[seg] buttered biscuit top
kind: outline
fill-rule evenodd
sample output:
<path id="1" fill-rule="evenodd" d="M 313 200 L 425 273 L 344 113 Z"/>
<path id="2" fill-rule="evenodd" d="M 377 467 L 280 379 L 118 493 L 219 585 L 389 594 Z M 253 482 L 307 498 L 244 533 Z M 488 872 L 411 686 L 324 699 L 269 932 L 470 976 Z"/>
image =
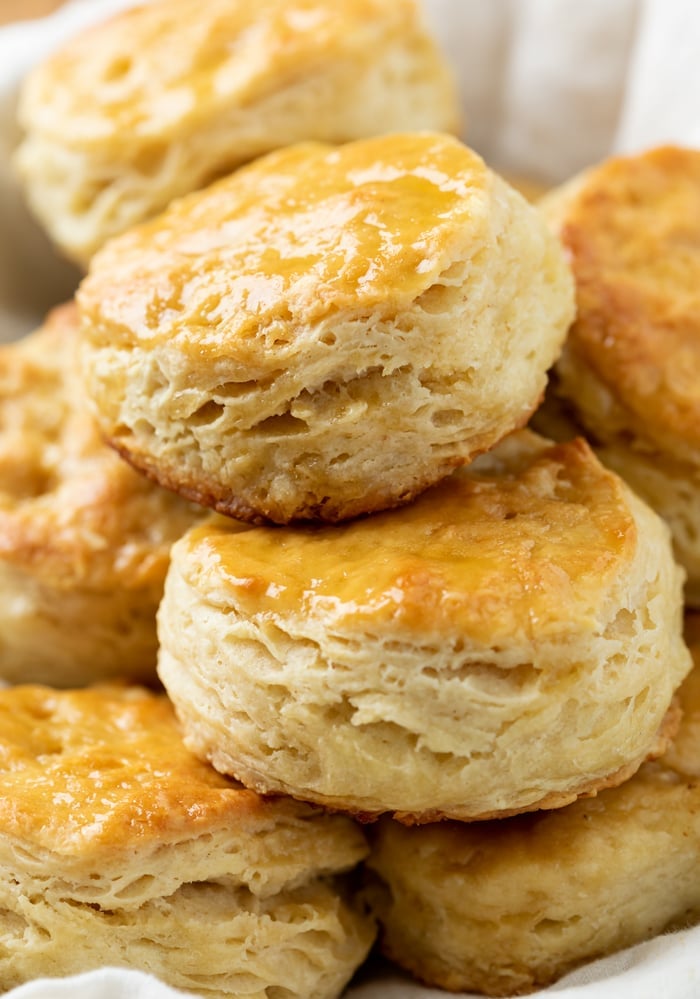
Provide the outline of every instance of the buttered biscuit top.
<path id="1" fill-rule="evenodd" d="M 341 519 L 404 502 L 526 421 L 543 391 L 547 367 L 557 354 L 573 309 L 571 280 L 560 249 L 535 210 L 459 141 L 440 134 L 410 133 L 332 147 L 310 143 L 272 154 L 203 192 L 177 202 L 164 215 L 114 241 L 97 256 L 79 294 L 88 384 L 106 435 L 129 460 L 166 485 L 226 513 L 249 520 Z"/>
<path id="2" fill-rule="evenodd" d="M 187 534 L 185 556 L 194 578 L 221 579 L 236 606 L 255 616 L 286 615 L 318 621 L 331 616 L 335 627 L 381 627 L 385 635 L 420 640 L 460 634 L 487 645 L 518 636 L 525 641 L 548 632 L 551 636 L 588 621 L 591 607 L 633 557 L 638 541 L 636 523 L 619 480 L 594 465 L 580 440 L 568 448 L 546 453 L 529 467 L 520 459 L 497 468 L 497 475 L 455 475 L 399 512 L 378 515 L 342 526 L 281 531 L 233 526 L 222 519 L 205 523 Z"/>
<path id="3" fill-rule="evenodd" d="M 137 829 L 141 847 L 177 841 L 189 834 L 190 812 L 195 808 L 202 831 L 216 827 L 225 816 L 244 820 L 261 808 L 256 795 L 241 790 L 191 755 L 183 745 L 167 698 L 149 695 L 144 690 L 97 687 L 79 691 L 56 691 L 38 686 L 23 685 L 4 692 L 0 702 L 0 743 L 2 747 L 4 796 L 0 805 L 0 826 L 2 833 L 66 856 L 85 859 L 124 847 L 127 828 Z"/>
<path id="4" fill-rule="evenodd" d="M 270 156 L 198 196 L 178 202 L 165 215 L 114 242 L 99 257 L 81 295 L 88 319 L 97 289 L 101 292 L 100 316 L 126 326 L 121 335 L 136 343 L 175 343 L 185 354 L 238 361 L 260 377 L 279 374 L 281 356 L 290 360 L 308 335 L 307 324 L 356 306 L 359 310 L 411 304 L 437 278 L 463 238 L 465 226 L 480 236 L 488 220 L 491 178 L 481 160 L 456 141 L 435 137 L 402 136 L 336 148 L 308 143 Z M 87 326 L 88 338 L 100 341 L 104 334 Z"/>

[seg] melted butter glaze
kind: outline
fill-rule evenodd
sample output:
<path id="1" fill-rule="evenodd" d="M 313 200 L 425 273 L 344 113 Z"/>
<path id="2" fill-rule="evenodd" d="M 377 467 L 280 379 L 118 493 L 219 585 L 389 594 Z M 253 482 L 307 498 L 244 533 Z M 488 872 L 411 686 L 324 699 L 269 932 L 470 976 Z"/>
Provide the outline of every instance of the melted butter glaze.
<path id="1" fill-rule="evenodd" d="M 466 635 L 490 645 L 505 635 L 545 636 L 574 622 L 592 621 L 608 580 L 613 579 L 636 545 L 636 528 L 618 480 L 599 465 L 582 440 L 559 446 L 534 446 L 530 435 L 520 438 L 531 442 L 514 462 L 496 474 L 461 471 L 404 508 L 333 527 L 245 528 L 218 518 L 193 529 L 187 537 L 189 565 L 223 576 L 231 601 L 249 613 L 313 616 L 330 614 L 336 627 L 381 628 L 384 634 L 435 636 Z"/>
<path id="2" fill-rule="evenodd" d="M 165 843 L 203 833 L 228 818 L 233 822 L 263 807 L 258 796 L 223 777 L 186 750 L 168 698 L 136 688 L 97 687 L 76 691 L 55 691 L 45 687 L 25 685 L 0 690 L 0 823 L 3 833 L 66 855 L 96 853 L 155 841 Z"/>
<path id="3" fill-rule="evenodd" d="M 205 190 L 174 203 L 163 215 L 112 242 L 96 259 L 80 293 L 86 336 L 99 343 L 106 334 L 129 341 L 168 342 L 196 358 L 220 355 L 248 362 L 255 357 L 263 366 L 274 341 L 279 364 L 280 342 L 292 343 L 312 323 L 346 309 L 356 316 L 381 307 L 391 314 L 420 295 L 450 263 L 457 244 L 465 244 L 465 229 L 477 237 L 486 220 L 491 177 L 482 161 L 457 140 L 439 133 L 394 134 L 335 147 L 309 142 L 269 155 Z"/>

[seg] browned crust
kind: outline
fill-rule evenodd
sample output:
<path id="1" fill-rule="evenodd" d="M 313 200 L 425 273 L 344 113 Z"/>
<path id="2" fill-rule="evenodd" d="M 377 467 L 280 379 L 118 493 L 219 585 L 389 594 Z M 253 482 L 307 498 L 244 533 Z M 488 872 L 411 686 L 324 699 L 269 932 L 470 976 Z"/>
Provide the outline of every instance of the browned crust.
<path id="1" fill-rule="evenodd" d="M 293 516 L 287 515 L 276 505 L 254 507 L 236 494 L 216 492 L 219 483 L 185 477 L 141 452 L 135 452 L 122 439 L 108 437 L 107 442 L 126 462 L 153 482 L 193 503 L 209 508 L 224 516 L 257 526 L 284 526 L 308 522 L 339 523 L 372 513 L 399 508 L 408 504 L 438 481 L 434 477 L 424 478 L 398 496 L 377 491 L 365 493 L 361 498 L 344 504 L 325 498 L 318 502 L 298 506 Z M 453 457 L 445 461 L 446 468 L 440 478 L 446 477 L 458 468 L 469 463 L 482 453 L 484 449 L 465 457 Z"/>
<path id="2" fill-rule="evenodd" d="M 700 371 L 700 303 L 697 280 L 700 257 L 700 152 L 668 145 L 637 156 L 612 158 L 586 175 L 566 211 L 559 233 L 570 257 L 577 288 L 577 317 L 570 331 L 568 346 L 579 363 L 585 364 L 630 414 L 630 419 L 648 428 L 649 435 L 671 434 L 700 451 L 700 389 L 691 383 L 695 372 Z"/>

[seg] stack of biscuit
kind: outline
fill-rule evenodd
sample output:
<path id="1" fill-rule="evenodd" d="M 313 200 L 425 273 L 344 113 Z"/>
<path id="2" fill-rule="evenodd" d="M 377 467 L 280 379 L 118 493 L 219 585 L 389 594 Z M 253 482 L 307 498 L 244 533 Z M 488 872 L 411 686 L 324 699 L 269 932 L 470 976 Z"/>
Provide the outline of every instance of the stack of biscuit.
<path id="1" fill-rule="evenodd" d="M 693 917 L 700 903 L 686 876 L 700 855 L 694 784 L 700 765 L 696 674 L 687 675 L 700 647 L 695 618 L 683 629 L 685 561 L 659 506 L 592 439 L 531 430 L 547 385 L 582 385 L 586 403 L 596 394 L 586 368 L 577 379 L 579 340 L 607 351 L 622 322 L 614 297 L 599 292 L 611 314 L 605 331 L 585 310 L 599 288 L 589 274 L 600 221 L 578 201 L 571 223 L 560 221 L 581 184 L 540 212 L 457 138 L 457 103 L 449 72 L 410 0 L 154 1 L 82 35 L 37 70 L 24 90 L 18 166 L 31 204 L 60 248 L 88 268 L 76 297 L 22 344 L 4 348 L 0 478 L 0 568 L 9 588 L 0 673 L 0 766 L 7 789 L 0 808 L 0 988 L 107 965 L 141 968 L 179 988 L 209 996 L 335 999 L 378 939 L 384 953 L 428 985 L 503 996 L 533 989 L 583 962 Z M 652 153 L 658 187 L 628 196 L 610 236 L 621 267 L 641 268 L 630 234 L 664 201 L 663 182 L 687 153 Z M 681 334 L 666 383 L 650 391 L 668 417 L 669 463 L 693 449 L 672 435 L 692 398 L 692 335 Z M 686 279 L 694 246 L 675 232 L 667 247 Z M 700 203 L 700 186 L 690 172 L 687 203 Z M 599 169 L 637 171 L 644 157 Z M 651 326 L 655 309 L 640 294 L 638 309 Z M 621 836 L 629 847 L 607 866 Z"/>

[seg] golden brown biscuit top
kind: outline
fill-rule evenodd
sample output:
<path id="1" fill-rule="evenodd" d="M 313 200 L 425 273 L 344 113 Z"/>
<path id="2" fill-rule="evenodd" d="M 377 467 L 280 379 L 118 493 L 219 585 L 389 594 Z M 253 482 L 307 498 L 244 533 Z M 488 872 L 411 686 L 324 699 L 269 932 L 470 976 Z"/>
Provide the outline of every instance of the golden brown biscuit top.
<path id="1" fill-rule="evenodd" d="M 155 841 L 165 843 L 204 833 L 228 820 L 239 823 L 264 812 L 267 806 L 256 794 L 223 777 L 186 750 L 168 698 L 137 688 L 98 687 L 73 691 L 56 691 L 47 687 L 28 685 L 0 689 L 0 829 L 2 833 L 66 855 L 86 855 Z"/>
<path id="2" fill-rule="evenodd" d="M 488 208 L 489 175 L 481 159 L 453 138 L 438 133 L 394 134 L 335 147 L 308 142 L 271 154 L 204 191 L 178 201 L 160 217 L 116 239 L 97 255 L 78 295 L 87 338 L 96 343 L 117 342 L 167 343 L 197 358 L 223 356 L 249 371 L 251 365 L 277 369 L 300 348 L 302 332 L 309 324 L 347 308 L 353 316 L 381 306 L 395 312 L 401 303 L 410 303 L 444 269 L 456 244 L 468 245 L 467 231 L 477 234 Z"/>
<path id="3" fill-rule="evenodd" d="M 587 174 L 567 210 L 560 235 L 570 254 L 577 285 L 578 316 L 570 335 L 569 345 L 652 434 L 670 433 L 700 450 L 700 202 L 700 152 L 666 146 L 638 156 L 612 159 Z"/>
<path id="4" fill-rule="evenodd" d="M 466 634 L 491 646 L 504 635 L 541 636 L 582 624 L 595 627 L 595 609 L 610 582 L 621 572 L 636 547 L 636 527 L 620 480 L 600 466 L 583 439 L 556 446 L 527 432 L 519 432 L 489 456 L 487 465 L 459 472 L 402 509 L 335 526 L 287 528 L 248 527 L 216 518 L 195 528 L 180 543 L 188 556 L 185 571 L 213 599 L 224 585 L 227 599 L 254 615 L 288 614 L 333 621 L 331 627 L 371 630 L 374 625 L 406 637 Z"/>
<path id="5" fill-rule="evenodd" d="M 74 147 L 105 152 L 110 146 L 156 139 L 164 144 L 195 130 L 200 124 L 235 105 L 245 106 L 284 87 L 297 85 L 300 77 L 349 56 L 367 64 L 380 38 L 403 37 L 418 49 L 434 50 L 421 27 L 414 0 L 277 0 L 162 0 L 123 12 L 77 35 L 31 75 L 22 100 L 23 123 Z"/>
<path id="6" fill-rule="evenodd" d="M 0 346 L 0 558 L 60 586 L 88 586 L 102 590 L 162 585 L 172 544 L 197 518 L 193 507 L 140 476 L 106 446 L 87 407 L 76 367 L 77 314 L 73 304 L 54 309 L 41 329 L 18 342 Z"/>

